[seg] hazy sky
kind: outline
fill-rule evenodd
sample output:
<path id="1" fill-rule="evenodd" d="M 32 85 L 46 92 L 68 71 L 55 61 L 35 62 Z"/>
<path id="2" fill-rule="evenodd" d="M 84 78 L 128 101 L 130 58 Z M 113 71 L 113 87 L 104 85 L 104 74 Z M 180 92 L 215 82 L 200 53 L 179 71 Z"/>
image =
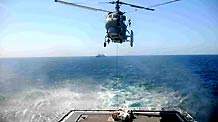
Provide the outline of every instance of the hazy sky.
<path id="1" fill-rule="evenodd" d="M 0 57 L 30 57 L 53 56 L 84 56 L 95 55 L 99 53 L 103 53 L 107 55 L 116 55 L 116 44 L 109 44 L 105 49 L 103 45 L 105 33 L 105 18 L 107 13 L 91 11 L 75 7 L 55 3 L 51 0 L 0 0 Z M 132 30 L 133 28 L 135 38 L 134 47 L 130 48 L 129 43 L 118 44 L 118 55 L 134 55 L 179 54 L 218 54 L 218 0 L 182 0 L 182 1 L 158 7 L 154 12 L 143 10 L 127 13 L 126 16 L 132 20 Z M 110 10 L 114 10 L 114 5 L 100 4 L 103 0 L 64 0 L 81 4 Z M 133 1 L 127 0 L 122 1 L 144 6 L 148 6 L 162 2 L 165 2 L 169 0 L 135 0 Z M 121 10 L 126 11 L 132 11 L 135 9 L 129 7 L 121 6 Z"/>

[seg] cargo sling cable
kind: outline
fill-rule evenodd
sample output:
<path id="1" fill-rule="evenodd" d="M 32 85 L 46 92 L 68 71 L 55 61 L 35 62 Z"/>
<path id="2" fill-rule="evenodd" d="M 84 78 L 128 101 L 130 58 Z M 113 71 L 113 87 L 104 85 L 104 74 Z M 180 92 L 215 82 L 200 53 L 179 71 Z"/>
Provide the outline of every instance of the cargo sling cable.
<path id="1" fill-rule="evenodd" d="M 116 46 L 116 57 L 115 61 L 116 59 L 115 68 L 115 77 L 117 83 L 118 81 L 118 76 L 117 72 L 118 68 L 118 43 Z"/>

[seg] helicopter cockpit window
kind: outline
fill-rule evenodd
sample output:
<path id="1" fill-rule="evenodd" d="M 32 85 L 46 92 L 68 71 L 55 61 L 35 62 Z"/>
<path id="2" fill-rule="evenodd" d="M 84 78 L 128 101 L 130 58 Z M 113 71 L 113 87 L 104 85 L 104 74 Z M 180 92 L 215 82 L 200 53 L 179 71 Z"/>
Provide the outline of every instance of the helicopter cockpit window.
<path id="1" fill-rule="evenodd" d="M 112 18 L 112 15 L 109 15 L 108 18 Z"/>
<path id="2" fill-rule="evenodd" d="M 119 18 L 119 15 L 115 14 L 114 13 L 113 18 Z"/>

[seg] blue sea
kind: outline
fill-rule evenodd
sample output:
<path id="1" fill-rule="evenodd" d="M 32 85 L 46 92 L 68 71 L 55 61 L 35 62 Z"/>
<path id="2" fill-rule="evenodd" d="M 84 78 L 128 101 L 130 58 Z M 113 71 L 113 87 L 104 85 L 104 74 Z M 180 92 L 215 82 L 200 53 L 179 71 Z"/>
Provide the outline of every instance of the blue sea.
<path id="1" fill-rule="evenodd" d="M 4 58 L 0 59 L 0 122 L 50 122 L 57 121 L 65 113 L 72 109 L 97 109 L 120 108 L 137 108 L 141 107 L 147 110 L 171 110 L 186 111 L 192 115 L 198 122 L 218 122 L 218 55 L 195 55 L 185 56 L 122 56 L 116 57 L 111 56 L 99 58 L 93 57 L 73 57 L 27 58 Z"/>

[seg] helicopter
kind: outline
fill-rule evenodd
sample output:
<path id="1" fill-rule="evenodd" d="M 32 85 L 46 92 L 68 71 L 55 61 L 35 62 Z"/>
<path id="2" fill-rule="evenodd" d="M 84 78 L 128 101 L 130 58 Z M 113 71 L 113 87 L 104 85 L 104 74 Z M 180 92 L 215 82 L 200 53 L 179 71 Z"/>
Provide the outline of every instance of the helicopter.
<path id="1" fill-rule="evenodd" d="M 181 0 L 174 0 L 150 6 L 151 7 L 145 7 L 137 5 L 131 4 L 118 0 L 110 2 L 103 2 L 106 3 L 111 4 L 115 4 L 115 11 L 110 11 L 102 9 L 86 6 L 70 2 L 68 2 L 60 0 L 56 0 L 54 1 L 60 3 L 64 4 L 82 8 L 95 11 L 107 12 L 108 14 L 106 18 L 105 29 L 106 27 L 106 34 L 104 43 L 104 47 L 106 47 L 107 43 L 109 44 L 110 42 L 117 43 L 130 42 L 130 46 L 133 47 L 134 35 L 133 31 L 131 29 L 130 31 L 126 28 L 131 26 L 131 22 L 130 18 L 126 24 L 125 20 L 126 22 L 126 16 L 123 14 L 127 13 L 125 12 L 120 11 L 120 6 L 122 5 L 126 5 L 132 7 L 139 9 L 149 10 L 150 11 L 154 11 L 153 7 L 155 7 L 171 3 L 176 2 Z"/>

